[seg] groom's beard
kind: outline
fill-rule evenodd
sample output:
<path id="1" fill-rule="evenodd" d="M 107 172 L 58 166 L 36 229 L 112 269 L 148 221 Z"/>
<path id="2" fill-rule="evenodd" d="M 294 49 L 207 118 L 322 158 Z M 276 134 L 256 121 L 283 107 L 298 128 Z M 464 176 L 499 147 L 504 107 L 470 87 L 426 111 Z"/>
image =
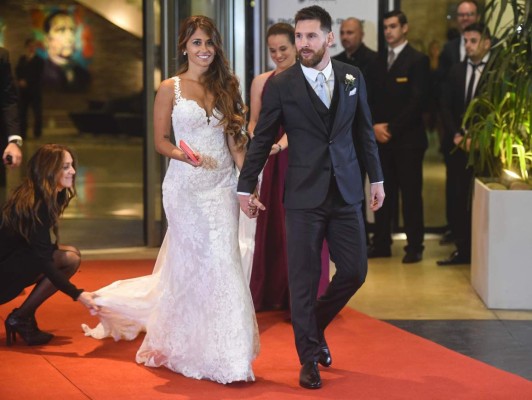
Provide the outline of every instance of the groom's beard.
<path id="1" fill-rule="evenodd" d="M 315 67 L 317 65 L 321 62 L 325 53 L 327 46 L 325 42 L 323 46 L 323 47 L 317 51 L 315 52 L 309 49 L 304 49 L 308 51 L 312 51 L 313 55 L 309 58 L 303 58 L 302 54 L 303 48 L 299 50 L 298 54 L 300 62 L 306 67 L 311 68 Z"/>

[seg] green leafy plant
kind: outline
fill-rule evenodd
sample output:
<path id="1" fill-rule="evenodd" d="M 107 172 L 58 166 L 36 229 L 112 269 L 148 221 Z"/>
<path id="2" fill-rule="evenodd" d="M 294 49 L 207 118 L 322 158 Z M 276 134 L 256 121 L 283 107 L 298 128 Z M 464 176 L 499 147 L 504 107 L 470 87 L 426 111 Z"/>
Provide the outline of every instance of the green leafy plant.
<path id="1" fill-rule="evenodd" d="M 489 175 L 489 177 L 499 177 L 503 169 L 510 170 L 518 174 L 522 180 L 527 180 L 532 166 L 532 137 L 530 128 L 532 117 L 532 19 L 531 0 L 491 0 L 486 4 L 485 14 L 487 23 L 494 22 L 492 36 L 497 37 L 497 44 L 493 47 L 482 92 L 470 104 L 464 116 L 463 125 L 466 132 L 466 139 L 470 140 L 469 164 L 474 167 L 477 175 Z M 503 25 L 503 16 L 509 13 L 513 14 L 511 20 Z"/>

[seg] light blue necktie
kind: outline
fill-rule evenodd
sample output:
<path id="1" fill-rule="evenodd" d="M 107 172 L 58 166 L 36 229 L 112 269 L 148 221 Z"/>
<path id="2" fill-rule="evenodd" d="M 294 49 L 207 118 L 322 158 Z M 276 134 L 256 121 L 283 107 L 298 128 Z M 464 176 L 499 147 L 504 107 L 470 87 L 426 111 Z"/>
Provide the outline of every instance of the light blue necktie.
<path id="1" fill-rule="evenodd" d="M 330 106 L 330 100 L 327 87 L 326 80 L 324 75 L 321 71 L 317 76 L 317 80 L 318 84 L 316 88 L 316 93 L 328 109 Z"/>

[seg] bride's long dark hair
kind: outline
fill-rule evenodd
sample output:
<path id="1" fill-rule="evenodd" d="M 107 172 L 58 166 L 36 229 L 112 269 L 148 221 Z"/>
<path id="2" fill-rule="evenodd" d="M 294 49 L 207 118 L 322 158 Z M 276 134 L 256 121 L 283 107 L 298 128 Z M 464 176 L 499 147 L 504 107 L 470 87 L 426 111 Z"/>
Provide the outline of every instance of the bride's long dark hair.
<path id="1" fill-rule="evenodd" d="M 223 50 L 221 37 L 212 20 L 205 16 L 190 16 L 181 24 L 178 39 L 179 60 L 180 67 L 178 68 L 177 75 L 186 72 L 189 68 L 188 58 L 182 54 L 186 49 L 187 42 L 197 29 L 201 29 L 212 41 L 216 50 L 216 53 L 213 61 L 202 78 L 202 83 L 207 91 L 214 95 L 214 106 L 223 116 L 220 123 L 224 128 L 225 133 L 233 137 L 235 142 L 241 150 L 247 142 L 247 136 L 241 132 L 245 124 L 245 116 L 247 109 L 241 97 L 238 80 L 229 68 L 229 64 Z"/>

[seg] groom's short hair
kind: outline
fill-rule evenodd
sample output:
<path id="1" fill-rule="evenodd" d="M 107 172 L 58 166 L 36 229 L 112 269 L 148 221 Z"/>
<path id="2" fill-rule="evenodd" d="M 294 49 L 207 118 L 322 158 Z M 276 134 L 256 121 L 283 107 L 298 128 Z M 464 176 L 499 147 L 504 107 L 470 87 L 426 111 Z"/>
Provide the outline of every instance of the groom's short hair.
<path id="1" fill-rule="evenodd" d="M 330 15 L 326 10 L 319 6 L 309 6 L 298 11 L 295 16 L 295 25 L 300 21 L 307 20 L 316 20 L 320 21 L 320 26 L 322 31 L 328 33 L 332 31 L 332 19 Z"/>

